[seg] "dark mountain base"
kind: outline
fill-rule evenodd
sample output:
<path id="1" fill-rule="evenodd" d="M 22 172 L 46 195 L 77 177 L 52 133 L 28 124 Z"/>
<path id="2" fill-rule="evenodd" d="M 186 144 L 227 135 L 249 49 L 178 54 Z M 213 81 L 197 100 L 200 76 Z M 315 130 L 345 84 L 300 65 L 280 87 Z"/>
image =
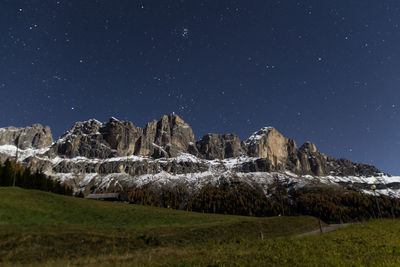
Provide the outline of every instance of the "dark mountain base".
<path id="1" fill-rule="evenodd" d="M 286 216 L 309 215 L 321 218 L 324 222 L 333 223 L 363 221 L 375 218 L 391 218 L 400 217 L 400 199 L 382 195 L 378 197 L 338 186 L 322 185 L 310 185 L 305 187 L 287 189 L 291 186 L 277 181 L 264 193 L 263 188 L 226 178 L 218 184 L 204 187 L 196 193 L 191 194 L 183 187 L 153 187 L 149 185 L 139 188 L 132 188 L 126 197 L 129 202 L 139 204 L 198 212 L 226 214 L 254 216 Z"/>

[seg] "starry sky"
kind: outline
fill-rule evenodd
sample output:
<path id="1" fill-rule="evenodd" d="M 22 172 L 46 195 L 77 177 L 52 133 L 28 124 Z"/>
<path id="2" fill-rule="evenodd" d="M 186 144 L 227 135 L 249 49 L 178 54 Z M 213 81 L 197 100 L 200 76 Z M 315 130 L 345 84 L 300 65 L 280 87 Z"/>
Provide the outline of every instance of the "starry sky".
<path id="1" fill-rule="evenodd" d="M 37 123 L 51 126 L 55 139 L 77 122 L 93 118 L 106 122 L 110 116 L 134 122 L 135 126 L 144 127 L 147 122 L 173 112 L 177 113 L 192 126 L 197 139 L 208 132 L 223 133 L 236 133 L 242 139 L 264 126 L 273 126 L 286 136 L 295 139 L 299 146 L 306 141 L 313 141 L 320 151 L 328 155 L 374 165 L 386 172 L 400 175 L 400 0 L 370 0 L 249 1 L 219 0 L 141 0 L 86 1 L 76 0 L 0 0 L 0 126 L 25 126 Z"/>

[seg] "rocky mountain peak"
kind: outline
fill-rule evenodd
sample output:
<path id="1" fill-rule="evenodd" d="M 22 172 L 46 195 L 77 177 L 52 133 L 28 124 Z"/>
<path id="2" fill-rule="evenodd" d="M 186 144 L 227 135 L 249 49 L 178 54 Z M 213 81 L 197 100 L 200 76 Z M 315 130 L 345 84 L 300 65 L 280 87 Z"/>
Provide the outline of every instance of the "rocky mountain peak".
<path id="1" fill-rule="evenodd" d="M 114 117 L 110 117 L 109 120 L 110 123 L 115 122 L 120 122 L 120 120 L 118 120 L 118 119 Z"/>
<path id="2" fill-rule="evenodd" d="M 45 126 L 45 127 L 40 124 L 33 124 L 32 126 L 21 128 L 13 127 L 13 126 L 0 129 L 0 145 L 12 145 L 17 146 L 21 149 L 26 149 L 30 148 L 37 149 L 42 149 L 50 146 L 53 142 L 52 134 L 49 126 Z"/>
<path id="3" fill-rule="evenodd" d="M 285 137 L 274 128 L 272 127 L 265 127 L 260 130 L 256 132 L 251 136 L 247 139 L 246 143 L 247 147 L 248 155 L 253 157 L 266 158 L 271 162 L 271 166 L 275 169 L 285 168 L 286 164 L 286 161 L 289 155 L 288 151 L 289 149 L 289 139 Z"/>
<path id="4" fill-rule="evenodd" d="M 189 125 L 185 123 L 183 119 L 176 114 L 174 113 L 172 113 L 167 116 L 169 121 L 173 124 L 180 124 Z M 166 116 L 165 114 L 163 117 Z"/>
<path id="5" fill-rule="evenodd" d="M 115 151 L 118 156 L 125 156 L 134 155 L 138 150 L 138 139 L 142 136 L 143 132 L 142 128 L 137 128 L 132 122 L 126 121 L 121 121 L 111 116 L 108 123 L 103 124 L 103 126 L 100 130 L 102 137 L 105 142 L 103 144 Z"/>
<path id="6" fill-rule="evenodd" d="M 306 153 L 314 153 L 318 152 L 315 144 L 311 142 L 307 142 L 303 144 L 300 148 L 300 150 Z"/>
<path id="7" fill-rule="evenodd" d="M 243 162 L 235 167 L 235 171 L 245 172 L 261 172 L 290 171 L 294 173 L 321 176 L 334 174 L 339 175 L 373 175 L 380 172 L 375 167 L 354 163 L 346 160 L 330 158 L 319 152 L 313 143 L 307 142 L 298 149 L 295 141 L 284 136 L 273 127 L 265 127 L 255 132 L 243 143 L 236 134 L 207 134 L 196 142 L 192 129 L 182 118 L 175 114 L 170 114 L 148 123 L 144 129 L 135 126 L 132 122 L 119 120 L 113 117 L 103 123 L 94 119 L 82 122 L 78 122 L 56 142 L 52 144 L 50 128 L 39 125 L 34 125 L 24 128 L 11 127 L 0 129 L 0 145 L 17 145 L 23 149 L 28 147 L 37 148 L 51 148 L 43 155 L 51 159 L 57 158 L 65 159 L 64 164 L 58 166 L 64 171 L 69 171 L 76 168 L 71 162 L 90 159 L 94 162 L 106 161 L 102 168 L 95 170 L 104 173 L 115 171 L 114 158 L 135 156 L 148 160 L 156 160 L 162 157 L 164 161 L 185 158 L 191 158 L 192 162 L 203 162 L 195 168 L 191 164 L 188 171 L 198 171 L 200 167 L 206 169 L 203 164 L 205 160 L 217 160 L 232 162 Z M 159 167 L 153 166 L 151 170 L 144 166 L 139 169 L 128 170 L 133 173 L 145 173 L 157 171 Z M 12 156 L 16 154 L 10 147 L 4 147 L 1 151 L 5 151 Z M 30 161 L 32 167 L 37 166 L 41 159 L 37 158 Z M 79 169 L 88 167 L 83 162 Z M 166 169 L 173 168 L 170 164 Z M 176 170 L 181 167 L 173 166 Z M 123 170 L 125 166 L 118 166 Z M 47 160 L 46 167 L 50 166 Z"/>
<path id="8" fill-rule="evenodd" d="M 273 127 L 267 126 L 269 127 L 264 127 L 262 128 L 258 131 L 253 133 L 245 142 L 247 145 L 251 145 L 256 144 L 259 140 L 268 135 L 270 131 L 275 131 L 277 130 Z"/>
<path id="9" fill-rule="evenodd" d="M 165 115 L 158 121 L 154 121 L 147 124 L 144 131 L 144 139 L 146 146 L 144 149 L 146 151 L 153 151 L 153 156 L 158 157 L 164 157 L 177 156 L 181 151 L 185 152 L 189 149 L 190 144 L 195 142 L 194 135 L 192 130 L 190 126 L 181 118 L 175 114 L 171 114 L 169 115 Z"/>
<path id="10" fill-rule="evenodd" d="M 245 150 L 242 146 L 241 142 L 238 136 L 234 134 L 214 134 L 210 133 L 203 136 L 200 140 L 196 142 L 196 146 L 200 154 L 205 156 L 206 159 L 221 159 L 238 157 L 242 155 L 246 154 Z"/>
<path id="11" fill-rule="evenodd" d="M 94 134 L 98 133 L 99 130 L 102 125 L 103 124 L 99 121 L 95 119 L 91 119 L 86 121 L 80 122 L 76 122 L 70 130 L 64 134 L 61 138 L 64 138 L 70 135 L 89 134 Z"/>

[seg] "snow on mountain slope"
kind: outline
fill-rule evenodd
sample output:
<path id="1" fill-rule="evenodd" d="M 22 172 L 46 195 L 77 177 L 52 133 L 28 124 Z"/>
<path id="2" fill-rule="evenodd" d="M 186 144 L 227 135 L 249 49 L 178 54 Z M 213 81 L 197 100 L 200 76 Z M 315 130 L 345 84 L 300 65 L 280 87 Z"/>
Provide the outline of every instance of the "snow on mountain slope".
<path id="1" fill-rule="evenodd" d="M 313 143 L 308 142 L 298 148 L 294 140 L 285 137 L 273 127 L 265 127 L 253 133 L 246 141 L 241 141 L 235 134 L 209 134 L 196 141 L 190 126 L 175 114 L 171 114 L 156 121 L 149 122 L 144 129 L 136 127 L 133 123 L 112 118 L 107 122 L 101 122 L 94 119 L 77 123 L 58 140 L 53 143 L 50 128 L 37 125 L 25 128 L 8 127 L 0 129 L 0 162 L 15 158 L 18 143 L 18 160 L 27 167 L 44 172 L 58 180 L 68 183 L 77 190 L 105 191 L 124 190 L 130 187 L 155 186 L 184 186 L 190 191 L 195 191 L 205 186 L 219 183 L 225 178 L 237 179 L 250 185 L 258 185 L 264 187 L 264 192 L 276 179 L 285 181 L 293 186 L 300 187 L 310 184 L 326 184 L 339 185 L 370 193 L 371 184 L 377 185 L 377 193 L 400 197 L 400 177 L 384 174 L 372 166 L 329 157 L 319 152 Z"/>
<path id="2" fill-rule="evenodd" d="M 140 187 L 151 184 L 156 186 L 167 185 L 184 185 L 191 191 L 196 191 L 207 185 L 214 185 L 223 177 L 237 177 L 243 182 L 260 185 L 266 189 L 277 178 L 295 184 L 300 187 L 308 184 L 317 182 L 327 184 L 344 184 L 351 185 L 353 184 L 362 185 L 361 189 L 363 192 L 372 193 L 368 190 L 371 184 L 380 185 L 376 191 L 379 194 L 387 195 L 395 197 L 400 197 L 400 176 L 390 176 L 382 173 L 376 176 L 324 176 L 298 175 L 289 171 L 275 172 L 242 172 L 238 171 L 244 163 L 253 162 L 258 158 L 241 156 L 242 157 L 219 160 L 206 160 L 187 153 L 182 153 L 178 156 L 173 158 L 165 158 L 153 159 L 149 157 L 135 156 L 118 157 L 105 159 L 99 159 L 82 157 L 68 158 L 62 158 L 58 156 L 54 158 L 50 158 L 44 155 L 50 148 L 43 149 L 31 149 L 19 150 L 19 155 L 18 160 L 22 162 L 29 157 L 31 157 L 50 162 L 53 166 L 63 163 L 78 163 L 86 165 L 91 164 L 118 163 L 122 163 L 132 162 L 137 163 L 146 162 L 146 164 L 155 163 L 160 163 L 167 164 L 172 162 L 201 164 L 207 166 L 207 170 L 202 172 L 192 172 L 176 174 L 163 171 L 141 175 L 133 176 L 122 171 L 105 174 L 80 172 L 55 172 L 50 169 L 45 172 L 48 175 L 53 177 L 57 180 L 73 185 L 76 190 L 83 190 L 90 182 L 102 191 L 107 191 L 111 185 L 119 185 L 122 189 L 122 184 L 127 187 L 137 186 Z M 10 158 L 15 157 L 17 147 L 11 145 L 0 146 L 0 154 L 7 154 Z"/>
<path id="3" fill-rule="evenodd" d="M 18 160 L 22 162 L 24 160 L 29 157 L 32 157 L 46 153 L 49 149 L 49 147 L 41 149 L 28 148 L 26 149 L 18 149 Z M 17 147 L 13 145 L 4 145 L 0 146 L 0 154 L 2 154 L 15 158 L 17 153 Z"/>
<path id="4" fill-rule="evenodd" d="M 268 126 L 266 127 L 264 127 L 258 131 L 253 133 L 246 141 L 246 144 L 252 144 L 256 143 L 264 137 L 264 136 L 268 135 L 269 132 L 275 128 Z"/>

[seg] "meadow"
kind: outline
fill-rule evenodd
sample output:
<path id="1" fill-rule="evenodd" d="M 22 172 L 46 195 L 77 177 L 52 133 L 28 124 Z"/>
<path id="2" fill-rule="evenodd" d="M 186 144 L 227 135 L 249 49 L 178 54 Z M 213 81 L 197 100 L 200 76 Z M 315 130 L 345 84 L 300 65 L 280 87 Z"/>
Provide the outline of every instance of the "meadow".
<path id="1" fill-rule="evenodd" d="M 297 266 L 324 265 L 328 266 L 349 265 L 363 266 L 380 265 L 400 265 L 400 222 L 396 219 L 383 219 L 360 223 L 355 223 L 346 228 L 327 233 L 297 238 L 297 234 L 319 229 L 318 219 L 309 216 L 273 217 L 258 218 L 254 217 L 199 213 L 113 202 L 105 202 L 58 195 L 41 191 L 6 187 L 0 187 L 0 265 L 95 266 L 103 265 L 110 266 L 147 266 L 185 266 L 189 265 L 210 266 L 253 266 L 278 265 Z"/>

